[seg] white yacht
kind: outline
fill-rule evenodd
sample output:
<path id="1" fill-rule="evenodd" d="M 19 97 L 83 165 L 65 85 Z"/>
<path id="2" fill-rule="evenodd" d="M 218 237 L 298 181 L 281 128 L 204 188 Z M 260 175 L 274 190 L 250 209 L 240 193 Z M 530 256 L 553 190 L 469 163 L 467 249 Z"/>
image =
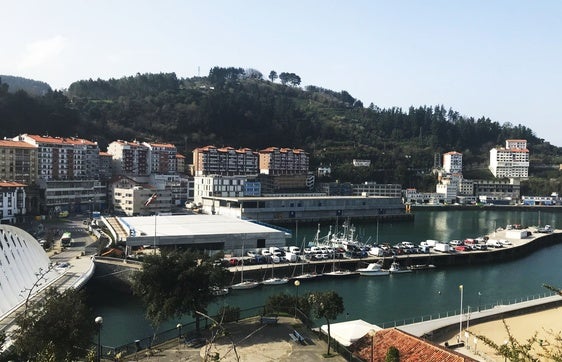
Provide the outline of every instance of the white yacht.
<path id="1" fill-rule="evenodd" d="M 356 270 L 360 275 L 365 276 L 376 276 L 389 275 L 391 271 L 385 270 L 383 270 L 380 263 L 369 263 L 367 267 L 363 268 L 360 268 Z"/>

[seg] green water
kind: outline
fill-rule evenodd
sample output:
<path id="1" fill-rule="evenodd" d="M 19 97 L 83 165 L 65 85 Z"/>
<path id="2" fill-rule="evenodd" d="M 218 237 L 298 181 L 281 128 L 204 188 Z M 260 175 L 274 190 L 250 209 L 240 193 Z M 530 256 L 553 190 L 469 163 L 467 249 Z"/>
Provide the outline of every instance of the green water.
<path id="1" fill-rule="evenodd" d="M 459 285 L 463 284 L 464 306 L 476 308 L 514 300 L 547 292 L 541 285 L 546 283 L 562 287 L 562 274 L 558 263 L 562 258 L 562 244 L 540 250 L 520 259 L 494 264 L 456 267 L 379 277 L 360 277 L 343 280 L 314 280 L 302 282 L 298 291 L 299 295 L 311 291 L 334 290 L 343 297 L 346 311 L 338 320 L 360 319 L 379 325 L 396 320 L 401 321 L 432 315 L 445 315 L 459 310 Z M 479 210 L 464 211 L 416 211 L 415 221 L 408 223 L 379 223 L 378 228 L 378 241 L 394 243 L 399 241 L 448 240 L 475 237 L 489 233 L 495 228 L 508 224 L 539 225 L 549 224 L 555 227 L 562 214 L 554 211 L 514 211 Z M 85 287 L 89 293 L 89 301 L 96 313 L 104 317 L 103 344 L 113 346 L 120 345 L 152 335 L 152 329 L 143 316 L 143 309 L 139 301 L 128 293 L 107 291 L 102 278 L 93 280 Z M 291 284 L 280 286 L 268 286 L 253 290 L 235 291 L 219 302 L 244 308 L 262 305 L 269 295 L 283 293 L 297 293 L 296 287 Z M 292 244 L 300 244 L 303 239 L 312 241 L 317 229 L 317 225 L 295 225 Z M 377 223 L 355 224 L 359 239 L 375 242 L 377 238 Z M 173 328 L 178 321 L 174 319 L 160 329 Z M 320 225 L 321 235 L 328 233 L 329 224 Z M 210 310 L 217 310 L 219 303 L 210 306 Z"/>

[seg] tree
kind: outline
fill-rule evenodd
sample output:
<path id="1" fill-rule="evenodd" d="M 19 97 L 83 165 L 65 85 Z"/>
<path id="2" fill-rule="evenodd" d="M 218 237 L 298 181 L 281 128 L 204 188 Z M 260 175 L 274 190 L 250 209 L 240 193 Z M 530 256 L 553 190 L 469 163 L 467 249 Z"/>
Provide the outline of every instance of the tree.
<path id="1" fill-rule="evenodd" d="M 328 337 L 327 355 L 330 355 L 330 345 L 331 339 L 330 324 L 330 320 L 335 318 L 345 310 L 342 297 L 332 290 L 327 292 L 317 292 L 309 294 L 308 301 L 312 309 L 313 316 L 317 318 L 325 318 L 327 323 Z"/>
<path id="2" fill-rule="evenodd" d="M 155 329 L 164 321 L 184 314 L 189 313 L 196 319 L 196 327 L 199 331 L 200 316 L 197 312 L 207 313 L 206 309 L 208 304 L 215 298 L 212 287 L 221 287 L 225 285 L 228 273 L 224 268 L 214 266 L 211 259 L 190 251 L 169 251 L 163 250 L 161 255 L 149 255 L 144 258 L 142 270 L 135 274 L 133 278 L 133 292 L 141 298 L 145 304 L 147 317 Z"/>
<path id="3" fill-rule="evenodd" d="M 387 353 L 385 357 L 385 362 L 399 362 L 399 351 L 396 347 L 392 346 L 388 348 Z"/>
<path id="4" fill-rule="evenodd" d="M 278 80 L 278 75 L 276 71 L 272 70 L 271 70 L 268 77 L 269 78 L 271 82 L 274 82 L 277 78 Z"/>
<path id="5" fill-rule="evenodd" d="M 74 361 L 87 355 L 96 330 L 92 311 L 86 306 L 83 292 L 71 288 L 61 293 L 53 288 L 46 290 L 45 297 L 34 303 L 23 313 L 16 318 L 17 329 L 12 336 L 16 352 L 21 360 L 37 360 Z"/>

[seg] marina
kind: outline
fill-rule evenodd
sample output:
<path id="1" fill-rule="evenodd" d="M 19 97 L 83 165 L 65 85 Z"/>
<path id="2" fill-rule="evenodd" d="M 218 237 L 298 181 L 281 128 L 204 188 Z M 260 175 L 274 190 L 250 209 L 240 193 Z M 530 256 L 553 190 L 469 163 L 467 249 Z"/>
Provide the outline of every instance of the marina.
<path id="1" fill-rule="evenodd" d="M 283 267 L 300 282 L 298 288 L 292 281 L 286 284 L 247 290 L 233 290 L 208 307 L 210 314 L 225 305 L 249 308 L 263 305 L 268 297 L 282 293 L 303 295 L 315 291 L 334 290 L 344 298 L 345 312 L 336 320 L 360 319 L 385 327 L 438 317 L 458 313 L 459 303 L 458 286 L 464 283 L 465 305 L 484 309 L 516 299 L 544 293 L 543 283 L 562 286 L 562 277 L 557 271 L 558 260 L 562 257 L 562 244 L 542 245 L 521 255 L 512 255 L 514 248 L 503 248 L 491 251 L 490 255 L 501 255 L 506 252 L 508 257 L 479 261 L 468 255 L 486 255 L 480 252 L 462 253 L 444 256 L 442 262 L 432 259 L 436 266 L 430 270 L 374 278 L 361 276 L 342 279 L 317 277 L 297 278 L 302 275 L 314 275 L 313 265 L 317 265 L 318 272 L 322 272 L 322 264 L 332 264 L 324 261 L 290 265 L 276 266 L 275 277 L 284 276 L 280 271 Z M 425 240 L 449 240 L 473 238 L 491 233 L 497 225 L 519 224 L 524 225 L 538 225 L 537 211 L 509 211 L 485 210 L 463 211 L 428 211 L 417 212 L 414 223 L 381 224 L 379 228 L 380 241 L 395 244 L 405 240 L 419 242 Z M 104 277 L 92 279 L 86 287 L 90 302 L 96 313 L 104 316 L 105 323 L 102 338 L 103 344 L 116 346 L 151 335 L 154 331 L 144 317 L 143 308 L 139 300 L 126 291 L 114 289 Z M 313 240 L 317 230 L 317 224 L 307 227 L 299 225 L 295 240 Z M 360 239 L 366 240 L 377 232 L 376 224 L 357 224 L 357 234 Z M 554 211 L 541 213 L 542 223 L 555 226 L 559 214 Z M 173 328 L 179 321 L 175 320 L 163 324 L 159 329 Z M 420 264 L 425 266 L 427 260 L 412 260 L 411 266 Z M 460 255 L 466 255 L 466 263 L 455 264 Z M 353 262 L 366 267 L 366 258 Z M 263 279 L 266 269 L 262 269 L 257 279 Z M 191 320 L 186 316 L 180 320 L 186 322 Z M 328 230 L 329 225 L 323 225 L 322 230 Z M 126 314 L 123 308 L 127 304 Z"/>

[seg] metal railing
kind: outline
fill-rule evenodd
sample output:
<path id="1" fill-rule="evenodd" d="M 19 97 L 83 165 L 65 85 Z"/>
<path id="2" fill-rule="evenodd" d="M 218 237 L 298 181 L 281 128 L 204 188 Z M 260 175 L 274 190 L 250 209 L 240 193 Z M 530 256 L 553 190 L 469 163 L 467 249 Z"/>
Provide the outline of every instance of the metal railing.
<path id="1" fill-rule="evenodd" d="M 496 302 L 473 306 L 468 306 L 462 310 L 462 314 L 482 312 L 501 306 L 511 305 L 531 301 L 549 297 L 556 295 L 556 293 L 549 293 L 545 292 L 545 293 L 526 296 L 507 300 L 501 299 Z M 402 326 L 410 324 L 425 322 L 432 320 L 450 317 L 460 315 L 459 310 L 455 309 L 456 310 L 442 312 L 426 315 L 412 317 L 404 319 L 383 322 L 376 324 L 382 328 L 388 328 Z"/>
<path id="2" fill-rule="evenodd" d="M 105 346 L 102 345 L 102 355 L 105 358 L 114 358 L 118 355 L 122 357 L 136 353 L 140 351 L 152 349 L 156 346 L 175 339 L 183 339 L 188 340 L 192 337 L 200 336 L 201 333 L 209 330 L 213 322 L 205 318 L 201 318 L 200 331 L 197 331 L 195 321 L 183 324 L 181 324 L 181 328 L 174 328 L 168 329 L 150 336 L 145 337 L 117 347 Z M 248 309 L 240 310 L 239 316 L 239 320 L 264 314 L 264 306 L 258 307 L 253 307 Z M 221 316 L 211 316 L 215 320 L 220 320 Z"/>

